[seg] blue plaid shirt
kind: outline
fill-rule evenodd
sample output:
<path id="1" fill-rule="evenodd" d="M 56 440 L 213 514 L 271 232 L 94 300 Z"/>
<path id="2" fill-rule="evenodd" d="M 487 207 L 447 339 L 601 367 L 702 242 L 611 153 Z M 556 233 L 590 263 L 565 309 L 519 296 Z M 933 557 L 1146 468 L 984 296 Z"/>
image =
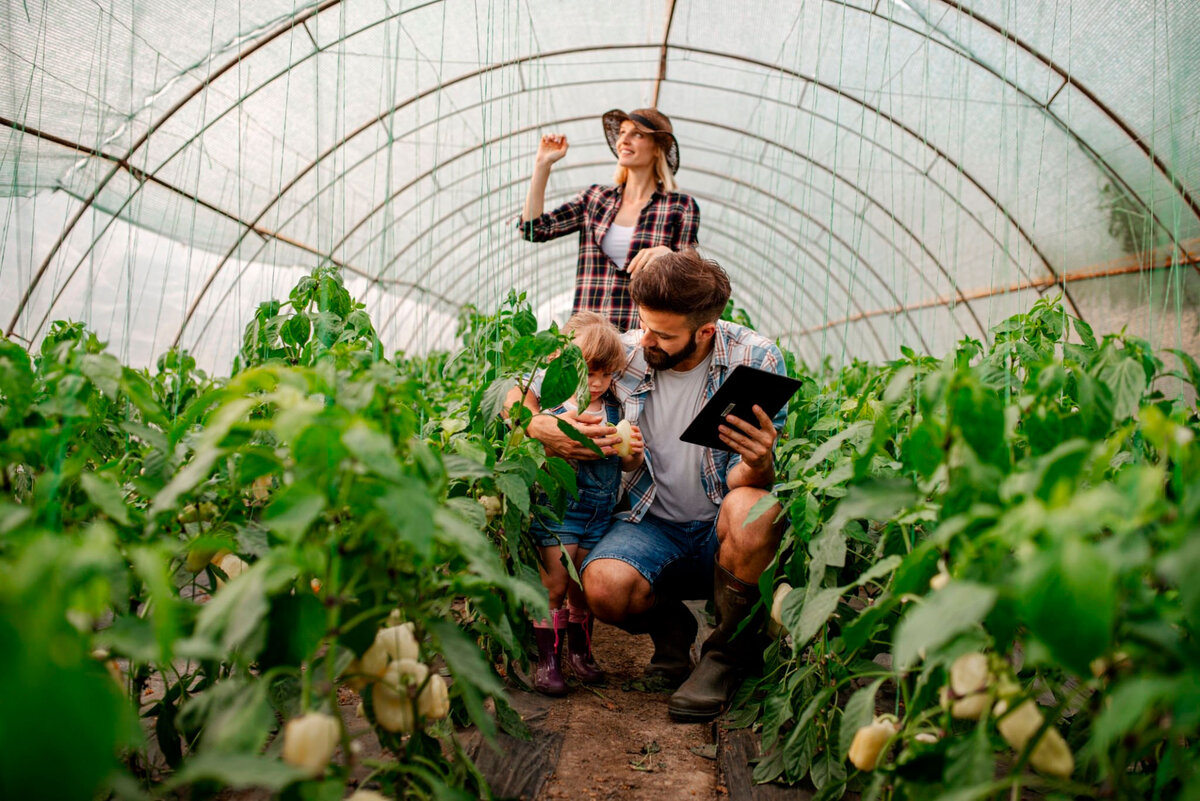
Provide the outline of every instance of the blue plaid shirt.
<path id="1" fill-rule="evenodd" d="M 749 328 L 725 321 L 719 321 L 714 339 L 714 349 L 705 387 L 704 402 L 710 400 L 729 372 L 736 366 L 745 365 L 782 374 L 786 369 L 781 351 L 776 345 Z M 650 392 L 654 390 L 655 371 L 646 364 L 640 345 L 641 330 L 631 330 L 622 336 L 630 362 L 613 383 L 613 391 L 624 406 L 626 416 L 633 424 L 638 422 Z M 701 476 L 705 492 L 714 504 L 720 504 L 728 491 L 727 478 L 729 470 L 742 460 L 740 455 L 726 451 L 704 448 Z M 648 450 L 644 465 L 624 478 L 624 488 L 629 493 L 631 508 L 628 519 L 637 523 L 647 512 L 655 498 L 654 470 Z M 786 422 L 787 405 L 772 419 L 776 430 L 781 430 Z M 654 436 L 653 432 L 644 432 L 647 441 Z"/>

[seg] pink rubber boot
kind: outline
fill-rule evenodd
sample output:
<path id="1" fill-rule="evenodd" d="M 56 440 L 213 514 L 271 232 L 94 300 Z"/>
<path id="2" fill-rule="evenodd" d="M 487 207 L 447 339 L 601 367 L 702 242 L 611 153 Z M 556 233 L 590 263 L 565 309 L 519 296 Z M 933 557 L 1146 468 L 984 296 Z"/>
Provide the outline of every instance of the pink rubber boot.
<path id="1" fill-rule="evenodd" d="M 568 612 L 566 608 L 551 610 L 550 618 L 533 622 L 535 638 L 538 649 L 538 659 L 534 673 L 534 686 L 537 691 L 547 695 L 560 696 L 567 692 L 567 687 L 561 671 L 560 654 L 561 633 L 567 628 Z"/>
<path id="2" fill-rule="evenodd" d="M 604 680 L 605 675 L 594 659 L 591 644 L 591 638 L 594 619 L 589 610 L 568 607 L 568 616 L 565 660 L 568 666 L 580 681 L 587 684 L 597 683 Z"/>

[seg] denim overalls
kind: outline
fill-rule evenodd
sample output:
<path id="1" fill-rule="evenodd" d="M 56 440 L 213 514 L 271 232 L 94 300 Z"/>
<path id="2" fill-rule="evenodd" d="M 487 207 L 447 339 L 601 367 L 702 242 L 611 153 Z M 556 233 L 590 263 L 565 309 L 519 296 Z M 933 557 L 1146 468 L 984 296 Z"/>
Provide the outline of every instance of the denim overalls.
<path id="1" fill-rule="evenodd" d="M 579 498 L 569 498 L 562 522 L 556 522 L 549 516 L 536 509 L 530 530 L 538 546 L 546 546 L 577 544 L 584 550 L 591 550 L 608 531 L 613 511 L 619 498 L 621 487 L 620 457 L 615 455 L 607 458 L 574 461 Z M 620 405 L 607 392 L 603 398 L 606 421 L 614 425 L 621 420 L 622 410 Z M 549 412 L 556 415 L 566 411 L 566 407 L 559 406 Z M 547 502 L 543 495 L 541 503 Z"/>

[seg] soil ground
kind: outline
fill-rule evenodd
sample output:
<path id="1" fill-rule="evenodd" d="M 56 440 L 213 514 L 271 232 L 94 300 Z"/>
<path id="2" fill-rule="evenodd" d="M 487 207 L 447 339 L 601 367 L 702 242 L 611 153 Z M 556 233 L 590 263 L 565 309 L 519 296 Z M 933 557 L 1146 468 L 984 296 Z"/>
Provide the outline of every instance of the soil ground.
<path id="1" fill-rule="evenodd" d="M 593 691 L 576 684 L 564 699 L 551 700 L 545 720 L 540 726 L 564 735 L 557 763 L 539 797 L 543 799 L 578 799 L 582 801 L 613 799 L 712 799 L 717 797 L 717 767 L 712 725 L 672 724 L 667 713 L 668 692 L 646 688 L 640 677 L 653 651 L 649 637 L 632 635 L 598 623 L 592 640 L 596 658 L 607 672 L 607 683 Z"/>

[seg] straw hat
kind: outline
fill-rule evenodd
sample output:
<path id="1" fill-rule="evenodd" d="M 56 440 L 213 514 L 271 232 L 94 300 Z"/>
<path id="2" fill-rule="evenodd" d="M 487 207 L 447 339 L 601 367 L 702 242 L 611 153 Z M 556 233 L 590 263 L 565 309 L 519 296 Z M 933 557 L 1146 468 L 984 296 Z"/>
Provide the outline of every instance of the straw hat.
<path id="1" fill-rule="evenodd" d="M 603 126 L 610 149 L 617 156 L 616 145 L 622 123 L 627 120 L 632 121 L 641 130 L 654 136 L 655 140 L 666 155 L 667 163 L 673 175 L 678 171 L 680 161 L 678 143 L 672 132 L 672 125 L 667 116 L 652 108 L 634 110 L 628 113 L 618 109 L 609 110 L 602 117 Z"/>

